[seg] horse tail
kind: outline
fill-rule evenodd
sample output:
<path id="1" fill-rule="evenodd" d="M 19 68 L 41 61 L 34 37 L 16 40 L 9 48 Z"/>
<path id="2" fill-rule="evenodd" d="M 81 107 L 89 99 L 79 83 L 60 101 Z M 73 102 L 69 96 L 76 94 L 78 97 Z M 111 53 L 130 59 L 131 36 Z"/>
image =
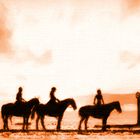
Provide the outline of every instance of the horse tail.
<path id="1" fill-rule="evenodd" d="M 12 125 L 12 114 L 9 118 Z"/>
<path id="2" fill-rule="evenodd" d="M 1 109 L 1 115 L 4 122 L 5 114 L 5 106 L 3 105 Z"/>
<path id="3" fill-rule="evenodd" d="M 36 110 L 37 108 L 38 107 L 34 106 L 31 112 L 31 119 L 34 119 Z"/>

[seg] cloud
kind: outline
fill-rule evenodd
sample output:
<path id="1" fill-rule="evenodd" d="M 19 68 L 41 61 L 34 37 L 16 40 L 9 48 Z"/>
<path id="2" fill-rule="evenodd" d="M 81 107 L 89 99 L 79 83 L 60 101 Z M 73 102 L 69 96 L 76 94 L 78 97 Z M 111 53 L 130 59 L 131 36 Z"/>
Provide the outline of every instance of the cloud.
<path id="1" fill-rule="evenodd" d="M 136 67 L 138 65 L 140 65 L 140 54 L 131 52 L 129 51 L 123 51 L 122 53 L 121 51 L 120 58 L 121 62 L 125 64 L 127 64 L 128 69 L 130 69 Z"/>
<path id="2" fill-rule="evenodd" d="M 127 0 L 125 1 L 127 5 L 127 6 L 130 11 L 133 11 L 137 10 L 140 6 L 140 0 Z"/>
<path id="3" fill-rule="evenodd" d="M 42 64 L 44 65 L 45 63 L 45 65 L 50 63 L 52 59 L 52 51 L 50 50 L 46 50 L 48 49 L 44 50 L 44 53 L 43 54 L 38 56 L 36 55 L 31 51 L 27 49 L 25 50 L 20 50 L 16 51 L 14 56 L 13 59 L 14 59 L 16 63 L 20 63 L 23 64 L 21 63 L 32 62 L 34 64 L 38 64 L 42 65 Z"/>
<path id="4" fill-rule="evenodd" d="M 139 10 L 140 8 L 140 0 L 124 0 L 123 3 L 123 11 L 125 15 L 125 16 L 129 16 L 133 14 Z"/>
<path id="5" fill-rule="evenodd" d="M 42 55 L 38 58 L 36 58 L 37 63 L 42 64 L 47 64 L 51 62 L 52 58 L 52 51 L 50 50 L 48 50 L 44 52 L 43 55 Z"/>
<path id="6" fill-rule="evenodd" d="M 0 5 L 0 54 L 8 54 L 8 55 L 12 53 L 12 50 L 10 42 L 11 34 L 12 33 L 8 27 L 7 16 L 7 9 L 1 2 Z"/>

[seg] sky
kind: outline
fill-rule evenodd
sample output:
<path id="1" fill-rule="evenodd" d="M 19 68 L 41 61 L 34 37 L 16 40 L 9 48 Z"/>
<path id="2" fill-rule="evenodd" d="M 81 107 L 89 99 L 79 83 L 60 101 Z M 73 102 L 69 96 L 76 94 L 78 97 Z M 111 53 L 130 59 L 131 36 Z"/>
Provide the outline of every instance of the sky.
<path id="1" fill-rule="evenodd" d="M 100 87 L 103 93 L 130 93 L 140 91 L 140 17 L 140 0 L 58 0 L 23 0 L 0 0 L 0 80 L 0 96 L 1 100 L 15 100 L 16 94 L 19 86 L 23 86 L 23 97 L 27 100 L 35 96 L 40 98 L 44 102 L 48 100 L 51 87 L 55 86 L 57 88 L 56 95 L 59 98 L 71 97 L 89 94 L 95 94 L 97 89 Z"/>

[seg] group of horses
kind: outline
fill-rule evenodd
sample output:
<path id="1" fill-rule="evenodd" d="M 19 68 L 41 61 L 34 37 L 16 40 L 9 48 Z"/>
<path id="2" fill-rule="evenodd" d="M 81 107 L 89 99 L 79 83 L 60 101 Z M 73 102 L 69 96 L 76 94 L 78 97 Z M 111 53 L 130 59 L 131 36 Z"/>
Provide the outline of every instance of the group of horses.
<path id="1" fill-rule="evenodd" d="M 23 117 L 23 130 L 28 130 L 28 122 L 30 115 L 33 120 L 35 113 L 37 114 L 36 121 L 36 128 L 38 131 L 38 123 L 40 119 L 41 121 L 42 128 L 46 130 L 44 122 L 44 119 L 45 115 L 51 116 L 52 117 L 56 117 L 58 121 L 57 120 L 57 124 L 56 129 L 59 130 L 61 129 L 61 123 L 64 113 L 68 106 L 73 106 L 71 107 L 75 110 L 78 108 L 74 99 L 70 98 L 60 101 L 61 102 L 54 106 L 49 106 L 46 104 L 44 104 L 40 103 L 38 98 L 33 98 L 27 102 L 20 104 L 22 105 L 18 105 L 15 103 L 10 103 L 2 105 L 1 109 L 1 113 L 3 122 L 3 129 L 5 130 L 9 130 L 8 123 L 8 119 L 12 117 L 13 116 Z M 85 130 L 87 130 L 87 123 L 90 116 L 93 116 L 91 117 L 102 119 L 102 130 L 106 130 L 106 128 L 107 120 L 111 112 L 115 109 L 119 112 L 123 111 L 121 109 L 121 107 L 119 101 L 115 101 L 115 102 L 110 103 L 99 106 L 95 105 L 89 105 L 83 106 L 79 109 L 78 114 L 79 112 L 80 119 L 79 123 L 78 130 L 81 130 L 81 125 L 84 121 L 85 126 Z"/>

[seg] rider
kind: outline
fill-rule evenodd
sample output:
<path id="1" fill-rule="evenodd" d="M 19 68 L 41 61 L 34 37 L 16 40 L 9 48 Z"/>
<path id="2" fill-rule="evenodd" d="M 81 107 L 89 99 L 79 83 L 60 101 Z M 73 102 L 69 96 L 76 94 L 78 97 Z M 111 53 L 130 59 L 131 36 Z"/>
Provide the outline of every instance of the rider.
<path id="1" fill-rule="evenodd" d="M 18 90 L 18 92 L 16 96 L 16 103 L 22 103 L 26 101 L 22 98 L 22 89 L 23 91 L 22 87 L 19 87 Z"/>
<path id="2" fill-rule="evenodd" d="M 98 88 L 97 93 L 94 98 L 94 104 L 99 105 L 104 104 L 104 102 L 102 94 L 100 88 L 99 90 Z M 97 103 L 96 101 L 97 99 Z"/>
<path id="3" fill-rule="evenodd" d="M 50 101 L 51 103 L 56 104 L 60 102 L 60 100 L 55 97 L 55 95 L 56 87 L 52 87 L 50 93 Z"/>
<path id="4" fill-rule="evenodd" d="M 55 95 L 56 87 L 52 87 L 50 93 L 50 100 L 46 103 L 46 107 L 47 105 L 52 112 L 52 109 L 54 113 L 55 112 L 57 108 L 57 104 L 61 101 L 55 97 Z"/>

